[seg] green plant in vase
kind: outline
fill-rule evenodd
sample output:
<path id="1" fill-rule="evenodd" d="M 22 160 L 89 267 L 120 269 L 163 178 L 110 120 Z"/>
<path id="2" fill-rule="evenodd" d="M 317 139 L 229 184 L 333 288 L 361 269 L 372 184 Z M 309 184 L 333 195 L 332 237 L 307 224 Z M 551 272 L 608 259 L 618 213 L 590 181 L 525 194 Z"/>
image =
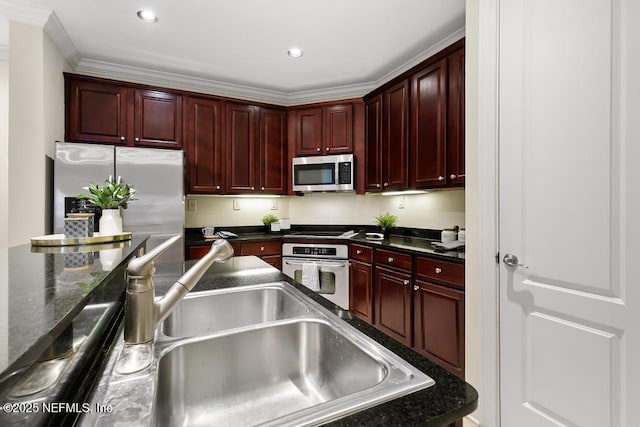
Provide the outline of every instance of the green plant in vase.
<path id="1" fill-rule="evenodd" d="M 127 209 L 129 202 L 137 200 L 134 196 L 136 191 L 132 184 L 124 184 L 120 176 L 115 183 L 112 176 L 109 177 L 102 186 L 91 182 L 88 187 L 83 188 L 89 192 L 80 194 L 76 197 L 79 199 L 86 199 L 90 205 L 101 208 L 102 212 L 99 224 L 100 231 L 100 235 L 113 235 L 122 233 L 122 220 L 120 214 L 120 208 Z"/>
<path id="2" fill-rule="evenodd" d="M 398 220 L 397 216 L 393 215 L 388 212 L 384 213 L 375 217 L 377 223 L 386 239 L 388 237 L 390 229 L 396 226 Z"/>
<path id="3" fill-rule="evenodd" d="M 270 231 L 271 224 L 278 222 L 280 220 L 273 214 L 268 214 L 264 216 L 263 216 L 261 220 L 264 225 L 265 229 L 266 232 Z"/>

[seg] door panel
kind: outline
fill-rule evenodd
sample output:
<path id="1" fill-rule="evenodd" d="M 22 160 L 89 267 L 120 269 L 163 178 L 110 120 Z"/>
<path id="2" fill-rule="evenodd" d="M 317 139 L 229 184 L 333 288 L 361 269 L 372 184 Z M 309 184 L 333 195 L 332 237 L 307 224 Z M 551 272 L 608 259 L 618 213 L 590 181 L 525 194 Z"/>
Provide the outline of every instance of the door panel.
<path id="1" fill-rule="evenodd" d="M 260 108 L 260 179 L 261 191 L 272 193 L 286 193 L 286 167 L 287 163 L 286 150 L 286 112 L 279 110 Z"/>
<path id="2" fill-rule="evenodd" d="M 501 425 L 535 426 L 560 425 L 603 426 L 635 425 L 640 414 L 637 403 L 640 371 L 635 362 L 639 357 L 640 296 L 637 289 L 637 249 L 630 245 L 629 221 L 637 216 L 640 203 L 637 190 L 638 172 L 632 172 L 640 158 L 636 145 L 640 134 L 636 123 L 640 108 L 629 101 L 628 93 L 637 93 L 639 35 L 635 22 L 640 18 L 640 8 L 632 1 L 522 0 L 500 3 L 500 252 L 518 255 L 521 266 L 508 266 L 501 262 L 500 286 Z"/>
<path id="3" fill-rule="evenodd" d="M 189 143 L 188 154 L 189 191 L 197 193 L 221 193 L 223 186 L 222 180 L 223 174 L 222 148 L 221 139 L 221 102 L 211 100 L 190 98 L 189 103 Z"/>
<path id="4" fill-rule="evenodd" d="M 256 160 L 255 147 L 255 109 L 252 105 L 227 104 L 226 113 L 226 140 L 225 144 L 227 152 L 227 192 L 251 192 L 255 190 L 257 172 L 255 165 Z"/>

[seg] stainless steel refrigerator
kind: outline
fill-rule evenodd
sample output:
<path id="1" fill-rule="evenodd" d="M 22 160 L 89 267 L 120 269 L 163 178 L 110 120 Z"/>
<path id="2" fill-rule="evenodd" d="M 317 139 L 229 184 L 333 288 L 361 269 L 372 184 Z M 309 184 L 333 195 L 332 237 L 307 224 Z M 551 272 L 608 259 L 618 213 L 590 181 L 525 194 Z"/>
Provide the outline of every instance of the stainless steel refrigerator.
<path id="1" fill-rule="evenodd" d="M 126 210 L 121 210 L 124 231 L 152 235 L 146 245 L 148 250 L 169 237 L 177 234 L 184 235 L 184 153 L 180 150 L 175 150 L 129 147 L 119 147 L 103 145 L 56 142 L 54 169 L 54 232 L 64 233 L 64 217 L 69 208 L 69 204 L 91 181 L 100 185 L 111 175 L 115 178 L 121 175 L 123 182 L 134 185 L 137 200 L 131 202 Z M 161 261 L 182 261 L 184 257 L 184 244 L 182 239 L 163 254 Z"/>

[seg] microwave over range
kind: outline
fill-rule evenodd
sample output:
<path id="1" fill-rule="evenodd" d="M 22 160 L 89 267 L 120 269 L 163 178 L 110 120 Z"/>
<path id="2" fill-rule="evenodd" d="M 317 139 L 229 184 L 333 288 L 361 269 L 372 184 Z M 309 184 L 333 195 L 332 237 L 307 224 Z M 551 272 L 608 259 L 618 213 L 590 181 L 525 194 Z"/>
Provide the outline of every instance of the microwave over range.
<path id="1" fill-rule="evenodd" d="M 293 192 L 299 192 L 328 191 L 354 191 L 354 159 L 353 154 L 345 154 L 343 155 L 335 155 L 308 157 L 297 157 L 292 159 Z"/>

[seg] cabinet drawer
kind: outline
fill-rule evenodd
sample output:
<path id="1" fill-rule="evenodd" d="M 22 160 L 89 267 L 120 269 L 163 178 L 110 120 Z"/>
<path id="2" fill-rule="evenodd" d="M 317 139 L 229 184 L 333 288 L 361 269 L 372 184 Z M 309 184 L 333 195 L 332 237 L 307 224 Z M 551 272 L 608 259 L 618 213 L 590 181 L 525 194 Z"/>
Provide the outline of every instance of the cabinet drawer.
<path id="1" fill-rule="evenodd" d="M 373 263 L 373 248 L 356 244 L 352 244 L 350 250 L 350 258 L 353 259 L 368 263 Z"/>
<path id="2" fill-rule="evenodd" d="M 464 289 L 465 276 L 464 269 L 464 264 L 459 264 L 423 257 L 417 257 L 417 263 L 416 274 L 420 277 L 452 285 Z"/>
<path id="3" fill-rule="evenodd" d="M 254 255 L 258 256 L 269 255 L 279 255 L 281 252 L 281 241 L 275 241 L 252 242 L 243 243 L 241 247 L 241 255 Z"/>
<path id="4" fill-rule="evenodd" d="M 411 255 L 396 252 L 380 249 L 375 249 L 375 261 L 377 265 L 383 265 L 411 272 L 412 263 Z"/>

